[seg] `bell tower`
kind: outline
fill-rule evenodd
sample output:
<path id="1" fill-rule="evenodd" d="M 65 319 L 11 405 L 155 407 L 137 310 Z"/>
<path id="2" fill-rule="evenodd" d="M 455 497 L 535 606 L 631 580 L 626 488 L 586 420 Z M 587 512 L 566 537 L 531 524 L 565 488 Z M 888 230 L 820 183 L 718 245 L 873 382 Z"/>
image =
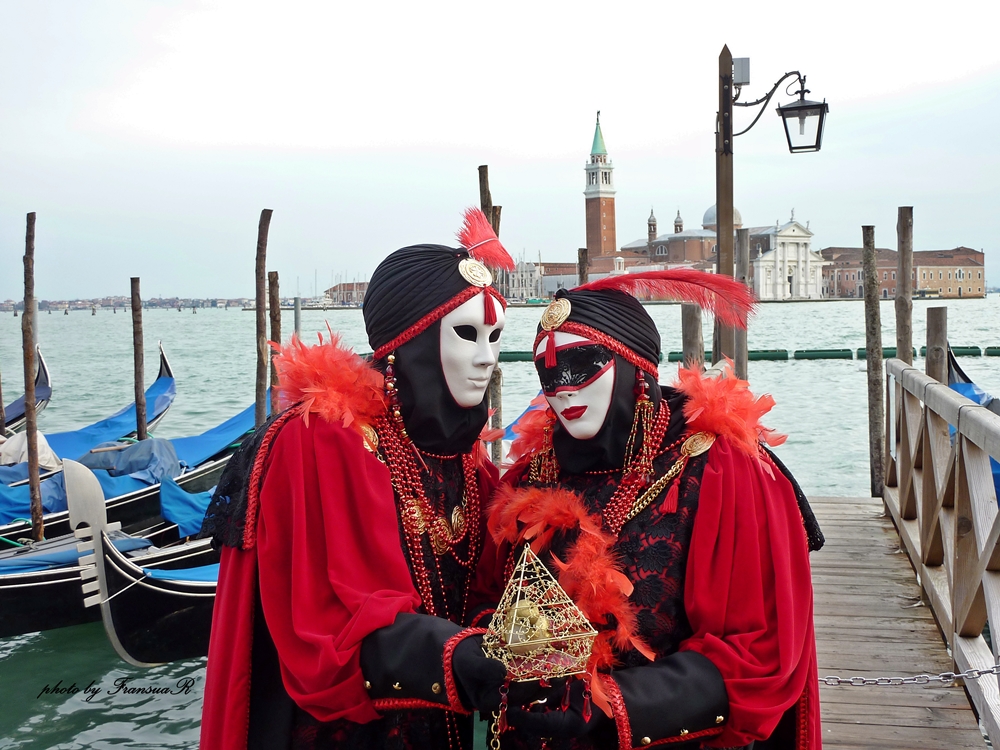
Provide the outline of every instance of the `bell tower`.
<path id="1" fill-rule="evenodd" d="M 589 257 L 606 256 L 613 256 L 617 254 L 613 172 L 613 164 L 609 158 L 602 133 L 598 110 L 595 132 L 589 162 L 585 167 L 586 181 L 585 195 L 586 217 L 586 245 Z"/>

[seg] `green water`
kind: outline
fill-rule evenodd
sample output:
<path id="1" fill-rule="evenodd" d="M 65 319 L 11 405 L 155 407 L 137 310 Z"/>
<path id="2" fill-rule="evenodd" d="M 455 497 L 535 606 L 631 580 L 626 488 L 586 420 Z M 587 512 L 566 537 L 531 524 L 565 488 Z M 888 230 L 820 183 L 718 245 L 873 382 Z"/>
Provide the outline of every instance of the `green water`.
<path id="1" fill-rule="evenodd" d="M 129 667 L 115 657 L 100 624 L 0 640 L 0 748 L 93 748 L 97 749 L 188 748 L 197 746 L 204 675 L 203 659 L 147 670 Z M 810 361 L 751 362 L 750 379 L 755 391 L 772 393 L 778 404 L 764 422 L 789 437 L 778 452 L 810 495 L 864 496 L 868 489 L 866 378 L 862 362 L 842 360 Z M 157 339 L 163 340 L 177 379 L 177 399 L 155 434 L 164 438 L 197 433 L 226 419 L 252 402 L 254 382 L 254 315 L 245 311 L 204 309 L 197 311 L 145 310 L 147 385 L 155 376 Z M 54 400 L 38 419 L 42 431 L 69 430 L 106 416 L 132 400 L 131 316 L 120 310 L 38 316 L 41 343 L 53 376 Z M 748 335 L 749 349 L 855 349 L 864 346 L 863 305 L 854 301 L 762 305 Z M 950 340 L 955 345 L 1000 345 L 1000 296 L 952 302 L 949 307 Z M 0 319 L 0 369 L 5 403 L 22 393 L 19 319 L 5 313 Z M 369 351 L 359 310 L 303 312 L 303 338 L 309 341 L 329 324 L 360 351 Z M 517 416 L 538 390 L 531 363 L 504 364 L 504 422 Z M 510 309 L 503 343 L 508 349 L 530 350 L 540 309 Z M 657 305 L 648 307 L 662 333 L 664 351 L 681 349 L 679 306 Z M 962 358 L 961 365 L 984 389 L 1000 395 L 1000 358 Z M 883 345 L 895 345 L 892 301 L 882 303 Z M 933 303 L 918 300 L 914 305 L 914 344 L 923 344 L 925 309 Z M 162 690 L 161 694 L 111 693 L 121 678 L 132 678 L 131 687 Z M 40 694 L 60 682 L 62 687 L 77 685 L 76 694 Z M 670 381 L 675 366 L 663 364 L 660 379 Z M 286 336 L 291 324 L 291 313 L 285 312 Z M 100 690 L 87 701 L 86 687 Z M 192 680 L 187 691 L 177 683 Z"/>

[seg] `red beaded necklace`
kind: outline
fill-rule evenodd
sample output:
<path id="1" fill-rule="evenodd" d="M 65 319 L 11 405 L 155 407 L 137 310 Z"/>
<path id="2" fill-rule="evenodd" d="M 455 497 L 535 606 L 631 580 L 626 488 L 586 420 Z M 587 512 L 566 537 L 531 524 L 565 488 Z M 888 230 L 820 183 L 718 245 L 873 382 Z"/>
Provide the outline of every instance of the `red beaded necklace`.
<path id="1" fill-rule="evenodd" d="M 427 472 L 426 465 L 403 425 L 394 376 L 394 355 L 389 355 L 385 376 L 386 395 L 389 405 L 387 413 L 377 419 L 374 426 L 379 437 L 379 449 L 385 456 L 404 533 L 405 542 L 424 609 L 431 615 L 439 615 L 423 538 L 427 536 L 438 583 L 442 609 L 441 616 L 461 622 L 466 615 L 468 590 L 480 552 L 480 501 L 476 461 L 472 451 L 461 455 L 463 475 L 463 503 L 455 507 L 449 520 L 440 513 L 425 492 L 422 469 Z M 455 561 L 467 570 L 461 613 L 449 613 L 439 558 L 450 553 Z M 466 559 L 458 556 L 457 545 L 469 535 Z M 441 460 L 449 460 L 453 457 L 433 456 Z"/>

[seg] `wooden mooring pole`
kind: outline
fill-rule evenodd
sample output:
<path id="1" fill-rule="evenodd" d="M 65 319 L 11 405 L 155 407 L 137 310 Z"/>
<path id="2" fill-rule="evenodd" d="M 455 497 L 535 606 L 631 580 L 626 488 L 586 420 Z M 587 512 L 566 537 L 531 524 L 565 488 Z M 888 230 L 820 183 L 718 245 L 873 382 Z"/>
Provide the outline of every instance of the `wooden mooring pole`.
<path id="1" fill-rule="evenodd" d="M 925 374 L 943 383 L 948 384 L 948 359 L 947 354 L 948 342 L 947 319 L 947 306 L 927 308 Z"/>
<path id="2" fill-rule="evenodd" d="M 131 303 L 133 338 L 134 364 L 134 385 L 136 412 L 137 440 L 147 440 L 147 415 L 144 385 L 144 342 L 142 316 L 142 305 L 140 291 L 140 277 L 131 277 Z"/>
<path id="3" fill-rule="evenodd" d="M 589 273 L 589 258 L 588 249 L 585 247 L 578 249 L 578 285 L 582 285 L 588 283 Z"/>
<path id="4" fill-rule="evenodd" d="M 280 346 L 281 342 L 281 313 L 278 272 L 272 270 L 268 275 L 268 283 L 270 330 L 270 340 Z M 278 375 L 275 360 L 277 353 L 273 349 L 270 353 L 270 375 L 271 405 L 272 411 L 276 410 L 277 398 Z"/>
<path id="5" fill-rule="evenodd" d="M 735 267 L 734 279 L 748 286 L 749 276 L 749 229 L 740 229 L 736 230 Z M 734 335 L 735 348 L 734 365 L 735 373 L 739 379 L 747 380 L 748 375 L 748 355 L 747 332 L 746 328 L 734 328 Z"/>
<path id="6" fill-rule="evenodd" d="M 490 220 L 495 233 L 499 238 L 501 207 L 493 205 L 489 186 L 488 165 L 480 165 L 478 169 L 481 209 L 486 217 Z M 491 412 L 490 425 L 492 429 L 501 429 L 503 424 L 502 417 L 502 371 L 498 363 L 492 374 L 488 387 L 488 404 Z M 500 465 L 503 450 L 502 439 L 492 441 L 491 448 L 491 456 L 494 463 Z"/>
<path id="7" fill-rule="evenodd" d="M 266 254 L 268 231 L 272 213 L 272 209 L 262 209 L 259 222 L 256 255 L 255 279 L 256 289 L 255 302 L 256 324 L 256 348 L 255 425 L 259 427 L 266 421 L 266 404 L 268 361 L 268 348 L 266 330 L 266 299 L 265 283 Z"/>
<path id="8" fill-rule="evenodd" d="M 863 226 L 863 258 L 867 373 L 871 497 L 882 497 L 884 481 L 884 412 L 883 365 L 878 281 L 874 226 Z"/>
<path id="9" fill-rule="evenodd" d="M 36 214 L 32 212 L 27 214 L 26 223 L 26 236 L 24 260 L 24 307 L 22 317 L 22 343 L 24 367 L 25 417 L 25 429 L 28 457 L 28 471 L 32 533 L 34 541 L 41 541 L 44 537 L 44 527 L 40 488 L 35 387 L 35 375 L 34 310 L 34 251 Z"/>
<path id="10" fill-rule="evenodd" d="M 297 338 L 301 338 L 301 297 L 297 295 L 294 299 L 294 309 L 293 313 L 294 323 L 294 333 Z"/>
<path id="11" fill-rule="evenodd" d="M 896 357 L 911 365 L 913 360 L 912 353 L 912 292 L 915 280 L 913 276 L 913 244 L 912 240 L 913 222 L 912 207 L 898 207 L 897 240 L 898 257 L 897 280 L 895 303 L 896 327 Z"/>
<path id="12" fill-rule="evenodd" d="M 702 326 L 702 309 L 696 304 L 681 304 L 682 341 L 683 359 L 684 366 L 690 369 L 704 370 L 704 342 Z"/>

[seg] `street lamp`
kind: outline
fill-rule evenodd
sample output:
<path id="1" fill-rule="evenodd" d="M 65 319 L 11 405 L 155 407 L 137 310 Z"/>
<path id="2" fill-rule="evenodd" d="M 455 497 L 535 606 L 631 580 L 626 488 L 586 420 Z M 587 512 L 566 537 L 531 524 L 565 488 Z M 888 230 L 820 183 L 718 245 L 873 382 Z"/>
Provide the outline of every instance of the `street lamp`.
<path id="1" fill-rule="evenodd" d="M 805 77 L 798 71 L 788 72 L 778 80 L 764 97 L 751 102 L 738 102 L 742 87 L 749 84 L 749 59 L 738 59 L 736 68 L 728 47 L 724 46 L 719 57 L 719 110 L 717 114 L 716 141 L 716 212 L 718 272 L 735 277 L 733 209 L 733 139 L 749 131 L 759 120 L 769 102 L 781 84 L 791 78 L 800 85 L 797 92 L 787 92 L 789 96 L 799 95 L 799 100 L 776 108 L 782 118 L 790 152 L 795 153 L 820 150 L 828 104 L 806 100 Z M 713 347 L 713 362 L 718 361 L 724 356 L 734 360 L 737 375 L 745 379 L 747 358 L 745 335 L 737 346 L 735 330 L 716 325 Z M 738 132 L 733 131 L 733 106 L 761 108 L 749 126 Z"/>

